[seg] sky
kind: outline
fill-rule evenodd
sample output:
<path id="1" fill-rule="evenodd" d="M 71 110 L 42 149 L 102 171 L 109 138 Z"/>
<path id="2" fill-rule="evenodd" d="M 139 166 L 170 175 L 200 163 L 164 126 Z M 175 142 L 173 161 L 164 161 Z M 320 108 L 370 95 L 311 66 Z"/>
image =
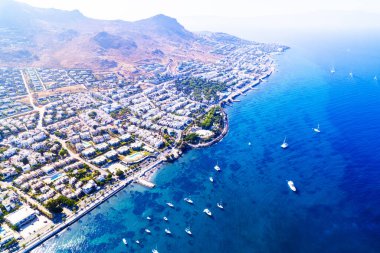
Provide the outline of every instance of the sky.
<path id="1" fill-rule="evenodd" d="M 158 14 L 163 14 L 174 17 L 179 19 L 184 18 L 202 16 L 226 18 L 254 18 L 259 16 L 296 14 L 319 11 L 357 11 L 377 13 L 380 14 L 380 1 L 376 0 L 18 0 L 39 7 L 52 7 L 60 9 L 71 10 L 77 9 L 87 16 L 99 19 L 120 19 L 132 21 L 149 17 Z"/>
<path id="2" fill-rule="evenodd" d="M 119 19 L 129 21 L 133 21 L 151 17 L 158 14 L 163 14 L 175 18 L 190 31 L 201 31 L 224 32 L 248 39 L 269 42 L 289 43 L 293 38 L 302 36 L 306 37 L 309 35 L 302 35 L 300 31 L 304 32 L 317 31 L 327 31 L 333 34 L 337 31 L 348 31 L 361 30 L 371 27 L 380 30 L 380 0 L 17 0 L 37 7 L 52 8 L 67 10 L 78 10 L 86 16 L 91 18 L 112 20 Z"/>

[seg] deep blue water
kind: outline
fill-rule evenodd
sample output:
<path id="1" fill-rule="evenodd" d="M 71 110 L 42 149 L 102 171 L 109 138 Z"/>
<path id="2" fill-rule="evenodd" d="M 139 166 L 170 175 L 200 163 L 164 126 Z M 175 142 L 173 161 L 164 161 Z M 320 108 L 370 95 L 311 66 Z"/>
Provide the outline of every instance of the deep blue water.
<path id="1" fill-rule="evenodd" d="M 304 40 L 282 55 L 277 57 L 278 71 L 255 90 L 239 98 L 241 102 L 227 108 L 230 121 L 230 131 L 223 141 L 211 147 L 186 153 L 181 159 L 164 167 L 155 178 L 156 188 L 148 190 L 138 186 L 129 187 L 71 227 L 70 231 L 48 241 L 34 252 L 149 252 L 156 247 L 161 252 L 367 252 L 380 252 L 380 84 L 372 78 L 376 75 L 380 78 L 380 40 L 374 36 L 350 36 L 346 35 Z M 286 180 L 294 180 L 298 193 L 289 191 Z M 279 146 L 286 135 L 290 147 L 284 151 Z M 213 212 L 213 218 L 208 217 L 201 211 L 207 207 Z M 191 206 L 182 200 L 189 195 L 196 203 Z M 225 211 L 219 210 L 216 205 L 221 199 L 224 203 Z M 190 238 L 184 231 L 190 225 L 194 236 Z M 319 122 L 322 133 L 316 134 L 312 130 Z M 170 237 L 165 235 L 164 228 L 169 228 L 174 234 Z M 217 162 L 222 169 L 220 173 L 214 171 L 213 167 Z M 175 204 L 174 211 L 165 205 L 169 200 Z M 335 66 L 336 74 L 330 75 L 330 66 Z M 143 228 L 149 228 L 153 235 L 146 235 Z M 129 242 L 127 248 L 122 242 L 122 238 L 127 238 Z M 208 179 L 212 175 L 216 181 L 212 186 Z M 143 243 L 141 247 L 132 242 L 137 239 Z M 168 224 L 162 220 L 163 215 L 169 218 Z M 148 214 L 154 218 L 149 222 L 145 218 Z M 348 76 L 351 70 L 354 75 L 353 79 Z"/>

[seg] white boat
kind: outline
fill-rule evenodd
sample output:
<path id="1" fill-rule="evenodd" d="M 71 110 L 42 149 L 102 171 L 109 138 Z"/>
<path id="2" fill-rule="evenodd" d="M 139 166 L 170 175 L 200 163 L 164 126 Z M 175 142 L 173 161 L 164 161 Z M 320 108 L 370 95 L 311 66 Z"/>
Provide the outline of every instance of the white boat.
<path id="1" fill-rule="evenodd" d="M 167 217 L 163 217 L 164 222 L 165 221 L 168 221 L 168 218 Z"/>
<path id="2" fill-rule="evenodd" d="M 174 206 L 171 202 L 167 202 L 169 203 L 165 203 L 170 207 L 173 208 Z"/>
<path id="3" fill-rule="evenodd" d="M 184 198 L 184 201 L 190 204 L 193 204 L 193 200 L 189 198 Z"/>
<path id="4" fill-rule="evenodd" d="M 213 177 L 209 177 L 210 182 L 212 182 L 213 184 L 214 180 Z"/>
<path id="5" fill-rule="evenodd" d="M 134 241 L 138 244 L 140 244 L 140 241 L 138 240 Z"/>
<path id="6" fill-rule="evenodd" d="M 214 169 L 217 171 L 221 171 L 221 169 L 218 165 L 218 164 L 214 166 Z"/>
<path id="7" fill-rule="evenodd" d="M 207 209 L 205 209 L 202 211 L 208 215 L 208 216 L 212 216 L 212 214 L 210 210 L 206 208 Z"/>
<path id="8" fill-rule="evenodd" d="M 151 217 L 149 216 L 146 217 L 147 220 L 151 220 Z"/>
<path id="9" fill-rule="evenodd" d="M 153 253 L 159 253 L 157 249 L 153 249 L 152 252 Z"/>
<path id="10" fill-rule="evenodd" d="M 352 77 L 354 76 L 352 72 L 349 73 L 350 78 L 354 78 Z"/>
<path id="11" fill-rule="evenodd" d="M 314 132 L 320 133 L 321 132 L 320 129 L 319 123 L 317 127 L 318 128 L 313 128 Z"/>
<path id="12" fill-rule="evenodd" d="M 225 209 L 224 208 L 222 204 L 222 202 L 218 202 L 220 203 L 217 203 L 217 207 L 221 209 Z"/>
<path id="13" fill-rule="evenodd" d="M 294 186 L 294 182 L 289 180 L 288 182 L 287 182 L 290 189 L 294 192 L 296 192 L 296 187 Z"/>
<path id="14" fill-rule="evenodd" d="M 378 80 L 377 76 L 374 76 L 374 80 L 377 81 Z"/>
<path id="15" fill-rule="evenodd" d="M 145 232 L 149 234 L 152 232 L 148 229 L 145 229 Z"/>
<path id="16" fill-rule="evenodd" d="M 192 235 L 192 233 L 189 227 L 185 229 L 185 231 L 188 235 Z"/>
<path id="17" fill-rule="evenodd" d="M 251 146 L 251 142 L 248 142 L 248 146 Z"/>
<path id="18" fill-rule="evenodd" d="M 335 72 L 335 68 L 333 66 L 330 71 L 331 74 L 334 74 Z"/>
<path id="19" fill-rule="evenodd" d="M 288 147 L 288 143 L 286 142 L 286 138 L 285 136 L 283 143 L 281 144 L 281 148 L 286 149 Z"/>
<path id="20" fill-rule="evenodd" d="M 166 228 L 165 231 L 166 234 L 171 235 L 172 234 L 170 230 Z"/>
<path id="21" fill-rule="evenodd" d="M 128 244 L 126 239 L 124 237 L 122 240 L 125 245 L 127 245 Z"/>

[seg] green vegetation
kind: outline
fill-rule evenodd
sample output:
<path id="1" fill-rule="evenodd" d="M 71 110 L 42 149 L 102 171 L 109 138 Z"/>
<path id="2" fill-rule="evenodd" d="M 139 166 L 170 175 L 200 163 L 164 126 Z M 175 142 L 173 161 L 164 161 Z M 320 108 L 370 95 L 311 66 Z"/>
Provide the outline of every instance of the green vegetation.
<path id="1" fill-rule="evenodd" d="M 55 130 L 54 135 L 62 139 L 66 139 L 67 137 L 68 136 L 64 133 L 59 132 L 61 131 L 56 131 Z"/>
<path id="2" fill-rule="evenodd" d="M 119 178 L 123 178 L 124 176 L 124 172 L 122 170 L 118 169 L 116 169 L 116 174 L 115 172 L 116 176 L 118 176 Z"/>
<path id="3" fill-rule="evenodd" d="M 69 208 L 73 208 L 75 205 L 75 201 L 66 197 L 62 195 L 55 199 L 50 199 L 45 205 L 46 208 L 53 213 L 61 213 L 63 209 L 62 207 L 65 206 Z"/>
<path id="4" fill-rule="evenodd" d="M 198 142 L 199 138 L 199 136 L 195 133 L 191 133 L 189 134 L 184 137 L 184 141 L 191 143 L 195 143 Z"/>
<path id="5" fill-rule="evenodd" d="M 61 148 L 61 150 L 59 152 L 59 156 L 64 157 L 68 154 L 68 152 L 65 148 Z"/>
<path id="6" fill-rule="evenodd" d="M 181 80 L 179 79 L 175 80 L 176 89 L 188 95 L 192 96 L 194 100 L 198 101 L 202 101 L 204 99 L 208 101 L 211 100 L 217 101 L 218 97 L 217 92 L 222 92 L 227 89 L 227 85 L 224 83 L 213 81 L 208 80 L 201 78 L 193 77 Z"/>
<path id="7" fill-rule="evenodd" d="M 222 122 L 221 109 L 218 105 L 217 107 L 213 107 L 206 115 L 205 114 L 202 120 L 201 120 L 199 125 L 204 129 L 209 129 L 214 125 L 221 125 Z"/>

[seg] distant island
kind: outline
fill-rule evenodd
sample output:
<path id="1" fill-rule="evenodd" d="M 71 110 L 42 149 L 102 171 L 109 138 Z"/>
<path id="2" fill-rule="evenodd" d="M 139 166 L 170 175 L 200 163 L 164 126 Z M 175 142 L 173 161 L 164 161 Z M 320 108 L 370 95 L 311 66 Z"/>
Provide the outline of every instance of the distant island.
<path id="1" fill-rule="evenodd" d="M 77 11 L 66 11 L 36 8 L 17 2 L 6 0 L 0 6 L 0 161 L 1 189 L 0 220 L 1 224 L 0 243 L 1 250 L 30 250 L 63 230 L 133 181 L 149 187 L 155 186 L 148 180 L 161 163 L 176 160 L 186 149 L 205 147 L 221 140 L 228 131 L 228 117 L 222 108 L 236 101 L 236 97 L 250 90 L 273 72 L 275 67 L 272 55 L 284 52 L 288 48 L 282 45 L 251 42 L 227 34 L 206 32 L 194 33 L 188 31 L 174 19 L 163 15 L 135 22 L 98 20 L 87 18 Z"/>

